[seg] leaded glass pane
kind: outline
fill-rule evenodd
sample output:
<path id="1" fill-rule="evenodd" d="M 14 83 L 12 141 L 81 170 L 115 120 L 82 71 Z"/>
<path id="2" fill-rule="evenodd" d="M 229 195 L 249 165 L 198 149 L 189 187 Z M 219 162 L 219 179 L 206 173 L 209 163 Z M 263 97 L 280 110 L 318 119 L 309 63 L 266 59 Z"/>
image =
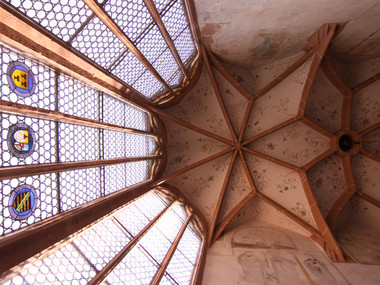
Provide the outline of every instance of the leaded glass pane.
<path id="1" fill-rule="evenodd" d="M 69 240 L 56 244 L 50 252 L 36 257 L 32 263 L 21 264 L 21 269 L 18 274 L 4 284 L 86 284 L 116 256 L 148 223 L 162 211 L 169 201 L 162 198 L 161 194 L 151 191 L 132 202 L 112 215 L 95 223 Z M 143 237 L 138 244 L 131 249 L 126 256 L 110 273 L 102 284 L 149 284 L 154 276 L 183 224 L 183 220 L 177 214 L 183 212 L 184 206 L 178 203 L 174 203 L 169 210 L 165 212 Z M 201 240 L 188 224 L 160 284 L 189 284 L 197 257 Z"/>
<path id="2" fill-rule="evenodd" d="M 140 242 L 140 246 L 141 246 L 153 257 L 155 261 L 161 263 L 164 258 L 166 255 L 172 243 L 170 242 L 158 228 L 154 227 L 150 229 L 148 233 L 144 235 Z"/>
<path id="3" fill-rule="evenodd" d="M 154 3 L 159 13 L 161 14 L 165 8 L 167 9 L 168 4 L 169 4 L 176 1 L 177 0 L 153 0 Z"/>
<path id="4" fill-rule="evenodd" d="M 13 166 L 56 162 L 56 123 L 51 121 L 29 118 L 21 116 L 17 116 L 0 113 L 0 125 L 2 150 L 0 160 L 0 166 Z"/>
<path id="5" fill-rule="evenodd" d="M 132 156 L 144 156 L 154 154 L 157 145 L 154 137 L 114 132 L 78 125 L 31 118 L 0 113 L 0 129 L 2 149 L 0 160 L 1 167 L 48 163 L 84 161 Z M 40 179 L 42 184 L 23 178 L 2 181 L 0 185 L 5 185 L 1 195 L 1 236 L 25 226 L 114 192 L 141 182 L 150 178 L 151 161 L 140 161 L 120 165 L 69 171 L 33 177 Z M 102 120 L 106 122 L 147 131 L 151 131 L 149 116 L 147 112 L 125 102 L 113 98 L 66 75 L 60 74 L 48 67 L 0 45 L 1 59 L 1 99 L 50 110 L 55 110 L 63 113 L 95 120 Z M 68 4 L 61 1 L 60 5 Z"/>
<path id="6" fill-rule="evenodd" d="M 149 223 L 149 219 L 145 217 L 142 213 L 136 206 L 137 205 L 131 205 L 124 210 L 120 213 L 115 216 L 116 219 L 134 236 L 135 236 Z"/>
<path id="7" fill-rule="evenodd" d="M 161 34 L 159 30 L 156 26 L 152 26 L 150 30 L 144 36 L 139 42 L 137 45 L 137 47 L 152 64 L 158 57 L 167 47 L 166 43 Z"/>
<path id="8" fill-rule="evenodd" d="M 104 158 L 107 159 L 119 158 L 126 157 L 126 147 L 125 149 L 126 139 L 128 134 L 121 132 L 114 131 L 104 130 Z M 132 155 L 127 155 L 130 156 Z"/>
<path id="9" fill-rule="evenodd" d="M 144 72 L 148 72 L 145 66 L 139 61 L 135 55 L 130 52 L 127 52 L 122 58 L 118 64 L 113 68 L 112 73 L 123 81 L 127 84 L 131 86 L 133 86 L 133 85 L 136 81 Z"/>
<path id="10" fill-rule="evenodd" d="M 151 98 L 158 93 L 158 91 L 163 89 L 164 88 L 163 84 L 156 79 L 156 77 L 148 71 L 147 71 L 142 74 L 132 86 L 135 89 L 146 96 L 146 97 Z"/>
<path id="11" fill-rule="evenodd" d="M 173 40 L 177 37 L 188 24 L 187 19 L 185 12 L 183 8 L 182 1 L 176 0 L 174 4 L 170 6 L 170 8 L 166 11 L 164 13 L 161 18 L 169 34 Z"/>
<path id="12" fill-rule="evenodd" d="M 118 56 L 120 56 L 125 49 L 124 45 L 108 28 L 99 18 L 95 16 L 90 21 L 81 31 L 75 38 L 72 42 L 72 46 L 98 64 L 103 68 L 108 69 Z"/>
<path id="13" fill-rule="evenodd" d="M 166 205 L 166 202 L 162 200 L 159 196 L 153 193 L 150 195 L 143 198 L 145 199 L 136 201 L 135 205 L 149 220 L 153 220 L 162 210 Z"/>
<path id="14" fill-rule="evenodd" d="M 56 92 L 55 79 L 55 73 L 48 67 L 11 50 L 4 46 L 0 45 L 1 56 L 0 60 L 1 66 L 0 72 L 1 84 L 1 99 L 30 106 L 53 110 L 55 109 L 55 96 Z"/>
<path id="15" fill-rule="evenodd" d="M 104 221 L 78 237 L 74 241 L 75 244 L 80 250 L 96 268 L 97 270 L 101 270 L 107 264 L 128 244 L 132 237 L 120 227 L 115 220 L 111 218 Z"/>
<path id="16" fill-rule="evenodd" d="M 59 209 L 58 204 L 58 195 L 56 190 L 57 180 L 57 175 L 53 172 L 52 174 L 48 174 L 12 179 L 0 180 L 0 187 L 1 190 L 0 195 L 1 202 L 0 209 L 1 216 L 0 217 L 1 226 L 0 231 L 0 236 L 17 230 L 21 228 L 47 218 L 58 213 Z"/>
<path id="17" fill-rule="evenodd" d="M 34 20 L 48 31 L 67 42 L 81 53 L 123 81 L 148 98 L 152 98 L 167 90 L 126 47 L 90 9 L 81 0 L 49 1 L 45 0 L 29 1 L 8 0 L 8 2 L 22 13 Z M 109 16 L 145 56 L 167 83 L 174 86 L 180 83 L 181 74 L 178 74 L 178 66 L 143 1 L 144 0 L 110 0 L 102 4 L 103 1 L 97 1 Z M 183 62 L 188 65 L 189 58 L 195 53 L 195 48 L 184 9 L 182 1 L 154 0 L 155 4 L 169 33 L 173 40 Z M 44 88 L 54 88 L 54 71 L 49 77 L 40 75 L 37 81 L 44 82 Z M 12 93 L 6 86 L 3 93 Z M 29 104 L 33 98 L 28 98 L 24 100 Z M 90 117 L 97 114 L 85 113 Z M 10 95 L 12 100 L 16 100 L 14 95 Z M 10 57 L 5 55 L 4 60 Z M 49 92 L 53 95 L 56 92 Z"/>
<path id="18" fill-rule="evenodd" d="M 76 125 L 63 123 L 59 123 L 59 150 L 60 162 L 80 161 L 87 160 L 95 160 L 99 159 L 99 130 L 94 128 L 87 127 Z"/>
<path id="19" fill-rule="evenodd" d="M 153 19 L 152 19 L 148 10 L 145 6 L 143 0 L 110 0 L 105 4 L 104 9 L 109 15 L 131 40 L 134 44 L 136 41 L 147 28 L 151 24 L 153 24 Z"/>
<path id="20" fill-rule="evenodd" d="M 166 271 L 178 284 L 190 284 L 191 279 L 195 265 L 201 243 L 201 239 L 193 231 L 189 225 L 188 225 L 182 237 L 172 258 L 170 261 Z"/>
<path id="21" fill-rule="evenodd" d="M 171 86 L 177 85 L 177 86 L 181 84 L 183 79 L 183 77 L 182 73 L 180 69 L 177 69 L 175 72 L 168 81 L 168 84 Z"/>
<path id="22" fill-rule="evenodd" d="M 149 121 L 149 116 L 147 112 L 141 110 L 134 107 L 130 106 L 127 104 L 125 104 L 125 115 L 126 127 L 128 127 L 140 130 L 147 131 L 147 132 L 151 131 L 151 127 Z"/>
<path id="23" fill-rule="evenodd" d="M 155 226 L 166 238 L 168 240 L 172 243 L 175 239 L 183 223 L 176 214 L 173 209 L 176 205 L 178 203 L 175 203 L 164 215 L 157 223 Z"/>
<path id="24" fill-rule="evenodd" d="M 194 267 L 194 266 L 180 251 L 176 250 L 167 268 L 166 272 L 168 272 L 178 284 L 190 284 L 191 279 Z"/>
<path id="25" fill-rule="evenodd" d="M 148 113 L 124 102 L 122 102 L 107 95 L 103 95 L 103 104 L 104 108 L 103 113 L 103 121 L 107 123 L 113 124 L 130 128 L 146 131 L 150 131 L 150 129 Z"/>
<path id="26" fill-rule="evenodd" d="M 105 178 L 105 195 L 112 193 L 125 188 L 129 185 L 127 184 L 126 171 L 126 164 L 119 164 L 115 165 L 104 166 Z"/>
<path id="27" fill-rule="evenodd" d="M 94 89 L 76 80 L 65 75 L 60 74 L 58 78 L 58 92 L 59 96 L 58 103 L 58 111 L 63 113 L 81 117 L 94 120 L 100 120 L 99 115 L 99 96 L 98 92 Z"/>
<path id="28" fill-rule="evenodd" d="M 145 161 L 147 160 L 143 161 L 140 161 L 132 162 L 125 164 L 126 168 L 126 172 L 127 186 L 131 186 L 136 184 L 147 180 L 150 179 L 151 161 Z"/>
<path id="29" fill-rule="evenodd" d="M 146 194 L 142 197 L 135 201 L 120 212 L 114 216 L 134 237 L 156 216 L 164 209 L 168 202 L 159 197 L 158 195 L 151 191 Z M 146 211 L 149 210 L 149 212 Z"/>
<path id="30" fill-rule="evenodd" d="M 188 64 L 190 58 L 194 55 L 196 51 L 195 46 L 192 40 L 192 37 L 191 32 L 189 27 L 186 27 L 183 31 L 174 41 L 174 43 L 183 63 L 186 65 Z"/>
<path id="31" fill-rule="evenodd" d="M 188 214 L 185 208 L 185 205 L 183 204 L 176 203 L 172 208 L 172 209 L 179 218 L 184 222 L 188 216 Z"/>
<path id="32" fill-rule="evenodd" d="M 4 0 L 8 2 L 20 11 L 60 38 L 65 41 L 68 41 L 72 35 L 76 32 L 92 13 L 92 11 L 80 0 L 65 0 L 61 1 L 55 0 L 51 1 L 47 0 Z"/>
<path id="33" fill-rule="evenodd" d="M 201 243 L 201 238 L 192 230 L 190 226 L 188 226 L 184 232 L 184 233 L 178 245 L 177 250 L 181 251 L 184 256 L 194 265 L 196 264 L 196 261 Z"/>
<path id="34" fill-rule="evenodd" d="M 64 172 L 61 172 L 59 176 L 60 185 L 61 201 L 61 207 L 63 211 L 70 209 L 101 197 L 100 170 L 100 168 L 89 168 L 87 169 L 82 169 Z"/>
<path id="35" fill-rule="evenodd" d="M 154 259 L 156 262 L 160 263 L 166 255 L 171 245 L 174 241 L 183 223 L 174 212 L 173 208 L 176 208 L 178 203 L 174 203 L 168 211 L 164 213 L 164 214 L 141 240 L 140 244 Z"/>
<path id="36" fill-rule="evenodd" d="M 127 133 L 125 137 L 125 147 L 126 157 L 133 157 L 144 156 L 153 155 L 155 151 L 156 147 L 155 139 L 152 137 Z"/>
<path id="37" fill-rule="evenodd" d="M 174 5 L 171 5 L 169 9 L 164 11 L 162 18 L 166 28 L 174 42 L 174 44 L 181 58 L 182 62 L 187 66 L 189 59 L 196 51 L 190 28 L 189 28 L 187 19 L 186 14 L 183 7 L 182 1 L 175 1 Z"/>
<path id="38" fill-rule="evenodd" d="M 70 243 L 56 252 L 43 259 L 36 260 L 30 267 L 26 267 L 24 271 L 22 271 L 18 278 L 17 276 L 12 279 L 23 278 L 28 283 L 21 283 L 25 284 L 85 284 L 91 280 L 95 276 L 96 272 Z"/>
<path id="39" fill-rule="evenodd" d="M 158 266 L 155 262 L 149 255 L 146 251 L 139 246 L 135 246 L 128 254 L 115 268 L 107 277 L 106 280 L 111 284 L 149 284 L 157 270 Z"/>
<path id="40" fill-rule="evenodd" d="M 173 56 L 169 48 L 166 48 L 156 59 L 153 64 L 153 66 L 159 73 L 165 81 L 169 83 L 169 81 L 176 72 L 178 68 L 178 65 Z"/>
<path id="41" fill-rule="evenodd" d="M 122 126 L 126 126 L 125 121 L 125 114 L 124 105 L 127 105 L 126 104 L 120 101 L 115 99 L 108 96 L 104 96 L 103 99 L 103 106 L 105 106 L 103 113 L 103 118 L 104 122 L 116 125 Z"/>
<path id="42" fill-rule="evenodd" d="M 166 285 L 178 285 L 178 283 L 166 272 L 165 272 L 159 284 Z"/>

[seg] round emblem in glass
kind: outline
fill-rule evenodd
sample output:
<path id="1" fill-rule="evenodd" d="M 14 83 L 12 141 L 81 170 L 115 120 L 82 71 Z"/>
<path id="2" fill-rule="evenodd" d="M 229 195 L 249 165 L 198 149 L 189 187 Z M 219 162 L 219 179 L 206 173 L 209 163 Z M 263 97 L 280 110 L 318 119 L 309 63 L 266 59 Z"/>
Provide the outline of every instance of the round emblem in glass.
<path id="1" fill-rule="evenodd" d="M 21 185 L 14 189 L 11 194 L 9 201 L 9 207 L 10 213 L 12 217 L 18 220 L 22 220 L 26 219 L 31 216 L 34 212 L 37 206 L 37 194 L 35 189 L 32 186 L 24 184 L 26 185 Z"/>
<path id="2" fill-rule="evenodd" d="M 7 139 L 8 147 L 13 155 L 17 157 L 26 157 L 30 155 L 34 150 L 36 141 L 34 132 L 31 127 L 27 125 L 22 123 L 17 123 L 19 124 L 12 125 L 9 130 Z"/>
<path id="3" fill-rule="evenodd" d="M 18 95 L 24 97 L 28 97 L 32 95 L 35 91 L 36 85 L 35 77 L 31 69 L 23 63 L 16 61 L 9 64 L 7 71 L 7 77 L 8 83 L 12 91 Z"/>

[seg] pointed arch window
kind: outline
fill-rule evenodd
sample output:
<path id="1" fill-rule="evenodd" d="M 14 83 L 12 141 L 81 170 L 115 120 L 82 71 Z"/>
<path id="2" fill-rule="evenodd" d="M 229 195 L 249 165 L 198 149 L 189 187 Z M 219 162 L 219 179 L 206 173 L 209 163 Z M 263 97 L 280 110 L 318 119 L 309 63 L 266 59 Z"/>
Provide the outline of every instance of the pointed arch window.
<path id="1" fill-rule="evenodd" d="M 6 235 L 19 229 L 131 186 L 151 179 L 154 172 L 153 160 L 159 160 L 158 136 L 154 132 L 152 116 L 149 112 L 133 105 L 122 99 L 113 97 L 65 74 L 58 72 L 52 68 L 0 43 L 2 85 L 0 98 L 2 103 L 0 130 L 2 150 L 0 158 L 0 184 L 1 210 L 0 235 Z"/>
<path id="2" fill-rule="evenodd" d="M 51 0 L 24 1 L 12 0 L 2 0 L 1 6 L 43 31 L 61 44 L 72 49 L 98 67 L 106 71 L 125 84 L 129 85 L 137 92 L 153 101 L 158 102 L 169 94 L 176 95 L 183 87 L 187 85 L 193 71 L 192 65 L 196 60 L 198 56 L 197 44 L 194 38 L 189 20 L 187 3 L 180 0 L 128 0 L 124 1 L 116 0 L 67 0 L 63 1 Z"/>
<path id="3" fill-rule="evenodd" d="M 101 1 L 89 0 L 40 0 L 34 1 L 0 0 L 0 65 L 0 114 L 1 118 L 0 129 L 2 148 L 0 160 L 1 213 L 0 228 L 0 255 L 8 260 L 0 266 L 2 272 L 7 271 L 2 280 L 8 284 L 48 282 L 70 280 L 71 284 L 90 281 L 103 271 L 102 283 L 125 283 L 115 271 L 132 270 L 126 267 L 126 258 L 143 258 L 141 262 L 148 265 L 149 277 L 156 283 L 182 284 L 194 281 L 194 266 L 199 269 L 199 250 L 204 251 L 204 236 L 199 234 L 196 220 L 185 205 L 154 190 L 142 198 L 154 195 L 164 207 L 158 214 L 151 210 L 156 208 L 139 209 L 139 218 L 148 222 L 142 227 L 125 227 L 114 218 L 124 209 L 132 209 L 137 201 L 124 205 L 152 189 L 152 182 L 160 172 L 164 155 L 164 139 L 158 118 L 146 108 L 151 104 L 166 103 L 181 93 L 194 75 L 199 64 L 197 43 L 188 16 L 188 3 L 178 0 L 130 0 L 126 1 L 108 0 Z M 102 259 L 92 259 L 86 235 L 105 245 L 113 245 L 106 240 L 116 238 L 114 249 L 103 249 Z M 163 222 L 172 224 L 169 237 L 161 228 Z M 123 257 L 113 261 L 125 247 L 129 248 Z M 160 240 L 158 248 L 152 247 L 151 239 Z M 132 273 L 138 280 L 142 275 L 136 269 Z M 195 244 L 196 251 L 188 252 L 189 244 Z M 27 281 L 26 272 L 30 271 L 34 279 Z"/>
<path id="4" fill-rule="evenodd" d="M 42 284 L 58 282 L 62 284 L 81 284 L 85 283 L 98 284 L 146 284 L 152 283 L 157 284 L 190 284 L 193 277 L 199 269 L 198 256 L 201 250 L 203 239 L 197 228 L 197 222 L 189 208 L 175 199 L 164 195 L 155 189 L 151 191 L 69 237 L 23 263 L 13 272 L 3 279 L 4 284 Z"/>

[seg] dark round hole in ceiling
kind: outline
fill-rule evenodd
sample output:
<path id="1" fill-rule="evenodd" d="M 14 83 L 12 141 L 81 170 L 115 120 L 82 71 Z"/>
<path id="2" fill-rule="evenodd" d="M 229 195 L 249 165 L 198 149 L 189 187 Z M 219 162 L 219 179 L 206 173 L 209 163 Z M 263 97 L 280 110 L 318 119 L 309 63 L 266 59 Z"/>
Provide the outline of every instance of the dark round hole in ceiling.
<path id="1" fill-rule="evenodd" d="M 342 151 L 349 151 L 352 147 L 354 143 L 353 139 L 348 135 L 346 133 L 339 138 L 339 146 Z"/>

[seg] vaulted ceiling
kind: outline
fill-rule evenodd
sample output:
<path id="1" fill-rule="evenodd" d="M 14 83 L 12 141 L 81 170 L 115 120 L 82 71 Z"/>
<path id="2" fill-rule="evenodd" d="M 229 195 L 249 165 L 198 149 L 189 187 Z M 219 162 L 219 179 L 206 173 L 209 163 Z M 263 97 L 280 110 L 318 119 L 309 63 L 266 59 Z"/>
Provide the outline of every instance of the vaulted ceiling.
<path id="1" fill-rule="evenodd" d="M 264 66 L 249 69 L 221 61 L 209 50 L 203 50 L 204 62 L 203 71 L 197 84 L 179 104 L 160 113 L 166 126 L 168 158 L 166 170 L 159 182 L 166 182 L 178 187 L 201 211 L 209 224 L 209 244 L 216 240 L 231 226 L 249 219 L 257 219 L 285 227 L 311 237 L 319 243 L 333 261 L 345 261 L 345 256 L 335 238 L 337 234 L 336 229 L 353 221 L 357 226 L 376 227 L 376 221 L 367 219 L 379 215 L 379 194 L 377 189 L 380 182 L 376 175 L 380 163 L 378 141 L 380 121 L 380 99 L 374 91 L 379 89 L 380 60 L 368 65 L 345 65 L 330 57 L 331 42 L 335 41 L 344 25 L 325 24 L 304 43 L 302 52 Z M 351 250 L 345 249 L 346 258 Z"/>
<path id="2" fill-rule="evenodd" d="M 380 117 L 379 79 L 380 75 L 379 44 L 380 32 L 378 20 L 380 5 L 377 0 L 351 1 L 322 1 L 311 3 L 299 0 L 277 1 L 233 1 L 229 0 L 195 1 L 202 45 L 200 50 L 203 67 L 199 79 L 182 101 L 176 104 L 177 92 L 170 92 L 153 106 L 144 100 L 141 104 L 159 114 L 166 128 L 166 142 L 161 145 L 167 152 L 166 170 L 153 182 L 155 186 L 166 183 L 177 187 L 199 211 L 208 225 L 209 246 L 235 225 L 255 219 L 287 228 L 312 238 L 322 246 L 333 261 L 350 261 L 350 258 L 363 263 L 379 263 L 380 249 L 379 209 Z M 102 88 L 106 85 L 117 94 L 140 102 L 132 91 L 125 92 L 125 85 L 115 81 L 92 66 L 83 76 L 88 79 L 99 76 L 103 80 L 95 82 Z M 49 41 L 53 54 L 46 55 L 54 66 L 62 64 L 65 70 L 71 72 L 71 57 L 61 60 L 72 53 Z M 130 46 L 130 41 L 106 16 L 104 21 L 126 46 Z M 30 33 L 39 46 L 34 55 L 38 58 L 45 53 L 45 38 L 36 33 Z M 145 77 L 138 77 L 150 98 L 158 85 L 151 81 L 151 87 L 147 87 Z M 151 73 L 158 73 L 137 49 L 135 54 Z M 100 18 L 104 14 L 95 1 L 87 0 L 88 4 Z M 364 249 L 345 242 L 347 236 L 364 245 Z M 170 108 L 164 109 L 166 100 L 175 97 Z M 8 36 L 17 38 L 21 35 L 8 31 Z M 193 64 L 191 75 L 196 74 L 197 65 Z M 72 72 L 81 73 L 87 65 Z M 177 55 L 180 69 L 184 69 Z M 340 23 L 321 25 L 330 22 Z M 7 19 L 7 25 L 13 24 Z"/>

